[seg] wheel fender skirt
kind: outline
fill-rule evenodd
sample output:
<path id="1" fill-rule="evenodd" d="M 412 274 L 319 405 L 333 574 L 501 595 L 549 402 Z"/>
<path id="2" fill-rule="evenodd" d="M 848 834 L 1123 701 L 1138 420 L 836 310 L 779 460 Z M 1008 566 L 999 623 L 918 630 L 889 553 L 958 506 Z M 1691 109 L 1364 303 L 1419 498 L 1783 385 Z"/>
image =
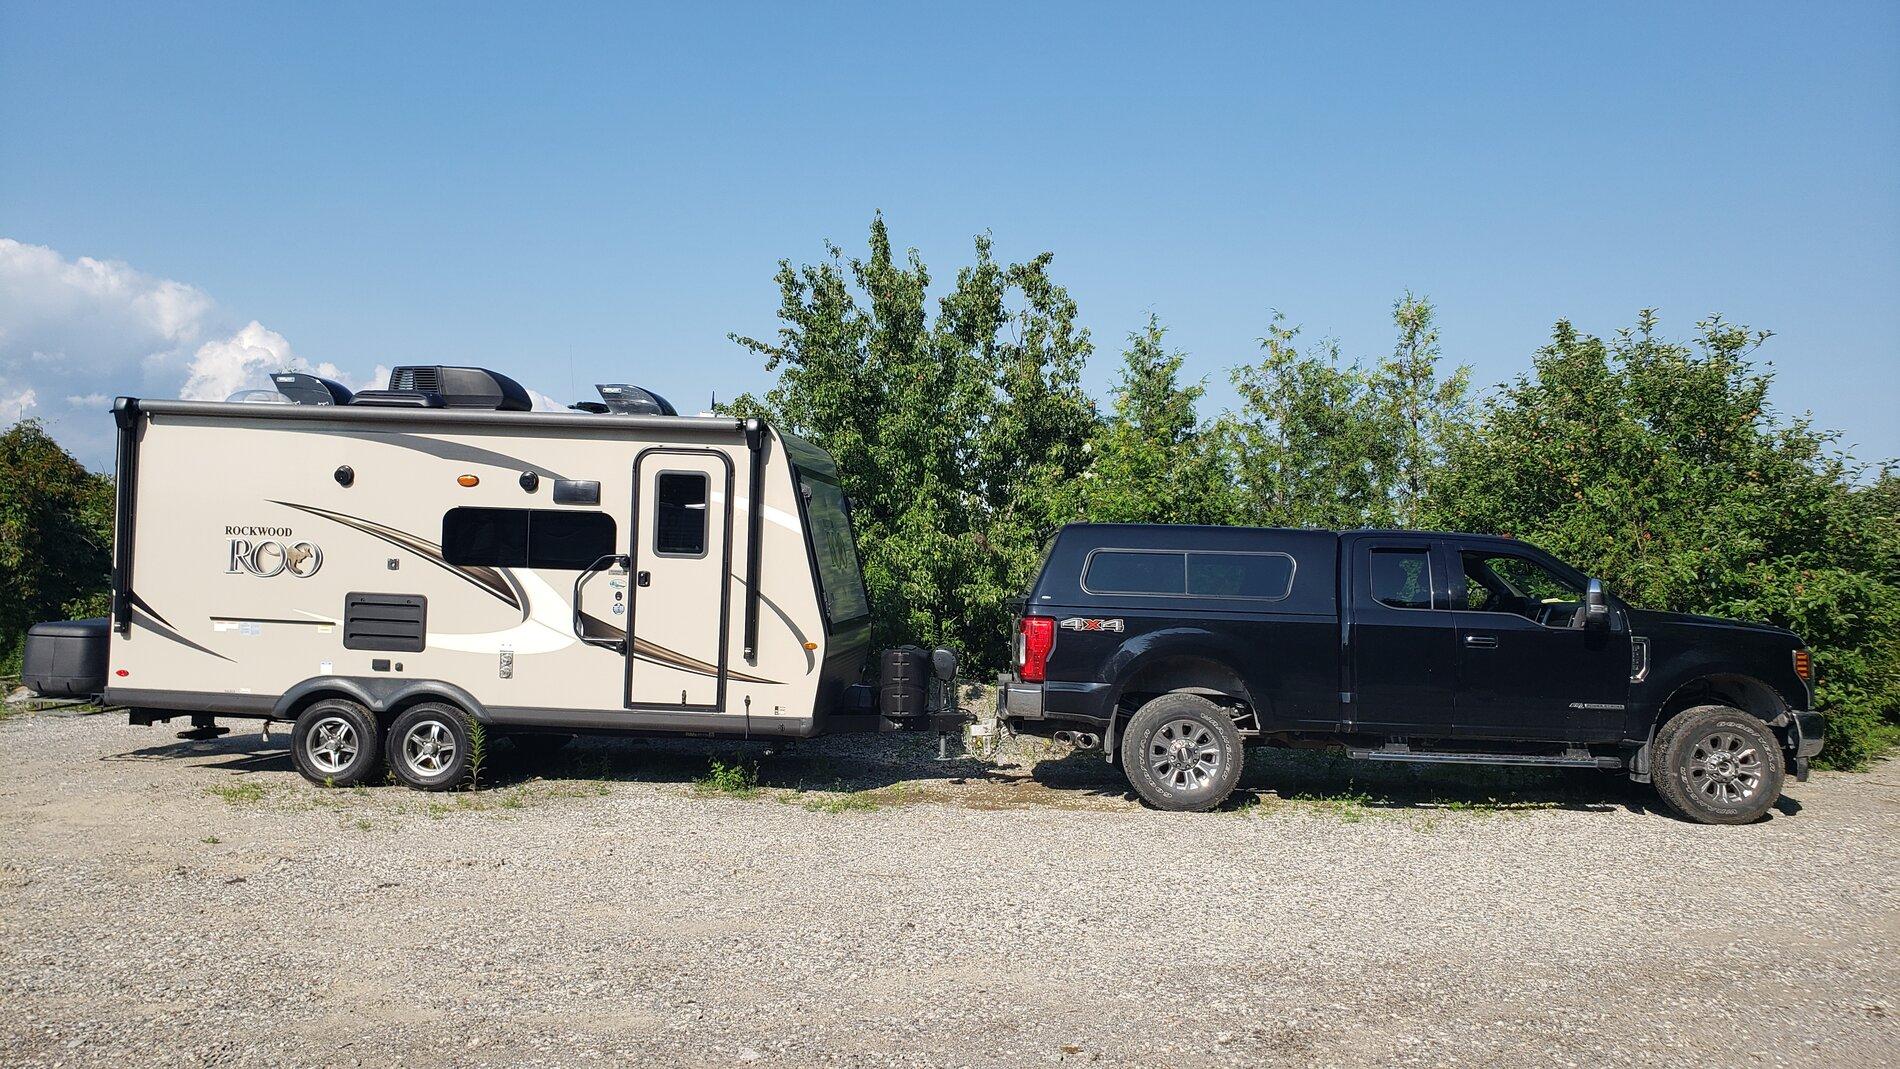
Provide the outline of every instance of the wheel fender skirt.
<path id="1" fill-rule="evenodd" d="M 489 724 L 493 721 L 485 707 L 462 688 L 439 680 L 336 676 L 321 676 L 305 680 L 284 693 L 274 704 L 272 719 L 293 720 L 291 712 L 315 694 L 336 694 L 357 702 L 379 714 L 415 699 L 424 698 L 445 701 L 460 707 L 481 723 Z"/>

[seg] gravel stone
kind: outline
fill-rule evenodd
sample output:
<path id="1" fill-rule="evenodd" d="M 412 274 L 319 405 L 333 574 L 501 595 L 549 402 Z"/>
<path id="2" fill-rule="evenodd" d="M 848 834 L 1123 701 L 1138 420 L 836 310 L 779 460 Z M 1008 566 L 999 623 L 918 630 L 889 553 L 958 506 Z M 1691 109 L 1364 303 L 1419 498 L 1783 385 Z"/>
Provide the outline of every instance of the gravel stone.
<path id="1" fill-rule="evenodd" d="M 590 739 L 533 762 L 496 740 L 478 792 L 430 796 L 391 786 L 324 791 L 293 772 L 282 724 L 265 740 L 242 721 L 224 739 L 188 743 L 115 716 L 36 713 L 0 720 L 0 1065 L 691 1066 L 1895 1065 L 1900 1057 L 1900 761 L 1857 775 L 1818 773 L 1751 828 L 1696 827 L 1658 812 L 1651 793 L 1617 778 L 1569 773 L 1369 778 L 1328 756 L 1261 754 L 1249 765 L 1238 801 L 1225 812 L 1169 815 L 1141 808 L 1099 756 L 1010 745 L 998 763 L 930 761 L 931 739 L 839 738 L 768 751 L 762 744 Z M 714 758 L 756 769 L 761 788 L 738 798 L 695 787 Z"/>

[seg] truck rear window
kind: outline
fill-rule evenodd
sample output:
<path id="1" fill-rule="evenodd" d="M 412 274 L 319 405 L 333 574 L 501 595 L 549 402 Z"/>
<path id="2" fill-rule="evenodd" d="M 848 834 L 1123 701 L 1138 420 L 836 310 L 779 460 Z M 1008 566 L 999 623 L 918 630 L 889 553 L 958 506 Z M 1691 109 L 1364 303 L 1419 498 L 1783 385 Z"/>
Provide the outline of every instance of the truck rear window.
<path id="1" fill-rule="evenodd" d="M 1280 600 L 1289 595 L 1295 567 L 1292 557 L 1282 553 L 1124 550 L 1099 550 L 1091 553 L 1081 583 L 1088 593 Z"/>

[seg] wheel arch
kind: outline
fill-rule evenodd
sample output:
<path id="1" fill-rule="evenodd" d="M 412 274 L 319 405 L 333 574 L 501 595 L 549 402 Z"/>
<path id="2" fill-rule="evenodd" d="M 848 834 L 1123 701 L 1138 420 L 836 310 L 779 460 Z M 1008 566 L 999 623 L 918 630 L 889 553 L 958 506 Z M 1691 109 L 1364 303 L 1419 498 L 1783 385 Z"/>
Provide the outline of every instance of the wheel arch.
<path id="1" fill-rule="evenodd" d="M 1789 709 L 1781 694 L 1771 685 L 1753 676 L 1740 672 L 1711 672 L 1688 680 L 1677 686 L 1659 708 L 1655 724 L 1658 728 L 1680 712 L 1698 706 L 1712 704 L 1726 705 L 1749 713 L 1761 719 L 1772 727 L 1781 728 L 1788 722 Z"/>
<path id="2" fill-rule="evenodd" d="M 426 701 L 441 701 L 457 706 L 483 724 L 493 723 L 490 715 L 483 705 L 464 689 L 441 680 L 421 679 L 407 680 L 336 676 L 322 676 L 305 680 L 285 692 L 274 705 L 271 719 L 294 720 L 312 703 L 328 698 L 342 698 L 365 706 L 385 724 L 410 707 Z"/>

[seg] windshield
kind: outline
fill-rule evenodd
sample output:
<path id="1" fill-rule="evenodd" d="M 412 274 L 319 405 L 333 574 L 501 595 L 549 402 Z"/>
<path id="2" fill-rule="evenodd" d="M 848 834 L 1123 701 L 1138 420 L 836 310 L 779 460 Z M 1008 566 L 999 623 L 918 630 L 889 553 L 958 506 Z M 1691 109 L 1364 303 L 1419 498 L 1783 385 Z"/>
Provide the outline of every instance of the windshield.
<path id="1" fill-rule="evenodd" d="M 836 484 L 800 469 L 799 480 L 817 568 L 821 597 L 832 629 L 867 616 L 869 610 L 854 543 L 844 494 Z"/>

